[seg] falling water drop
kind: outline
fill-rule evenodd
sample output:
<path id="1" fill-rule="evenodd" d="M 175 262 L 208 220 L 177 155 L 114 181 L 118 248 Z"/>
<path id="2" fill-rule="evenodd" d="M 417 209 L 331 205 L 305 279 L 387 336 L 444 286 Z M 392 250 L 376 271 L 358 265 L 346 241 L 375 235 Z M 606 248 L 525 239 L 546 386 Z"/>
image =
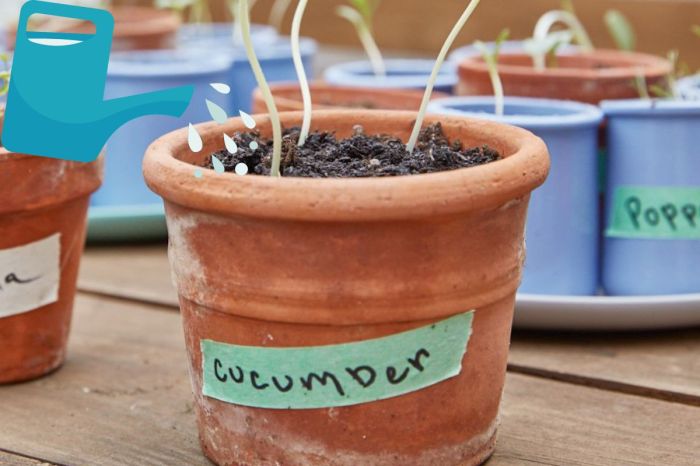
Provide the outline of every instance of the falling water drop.
<path id="1" fill-rule="evenodd" d="M 230 154 L 234 154 L 238 152 L 238 147 L 236 143 L 232 138 L 225 134 L 224 133 L 224 138 L 225 146 L 227 150 Z"/>
<path id="2" fill-rule="evenodd" d="M 213 89 L 222 94 L 226 95 L 230 93 L 231 89 L 229 85 L 222 83 L 211 83 L 210 85 Z"/>
<path id="3" fill-rule="evenodd" d="M 220 124 L 224 124 L 228 118 L 226 111 L 221 107 L 213 102 L 205 98 L 208 110 L 214 121 Z"/>
<path id="4" fill-rule="evenodd" d="M 203 147 L 203 142 L 199 134 L 194 126 L 190 122 L 189 126 L 188 143 L 191 151 L 197 153 L 201 151 Z"/>
<path id="5" fill-rule="evenodd" d="M 211 158 L 212 164 L 215 171 L 215 172 L 220 174 L 225 172 L 225 168 L 223 164 L 216 156 L 212 155 Z"/>
<path id="6" fill-rule="evenodd" d="M 194 174 L 195 178 L 200 179 L 203 177 L 203 173 L 201 169 L 196 169 L 194 172 Z"/>
<path id="7" fill-rule="evenodd" d="M 256 141 L 251 141 L 249 145 L 249 148 L 254 151 L 258 149 L 259 145 Z"/>
<path id="8" fill-rule="evenodd" d="M 255 121 L 250 115 L 245 112 L 241 110 L 240 109 L 239 113 L 242 120 L 244 124 L 247 128 L 252 129 L 256 127 L 256 125 Z"/>
<path id="9" fill-rule="evenodd" d="M 247 174 L 248 172 L 248 166 L 244 163 L 238 163 L 235 167 L 235 171 L 236 175 L 243 176 Z"/>

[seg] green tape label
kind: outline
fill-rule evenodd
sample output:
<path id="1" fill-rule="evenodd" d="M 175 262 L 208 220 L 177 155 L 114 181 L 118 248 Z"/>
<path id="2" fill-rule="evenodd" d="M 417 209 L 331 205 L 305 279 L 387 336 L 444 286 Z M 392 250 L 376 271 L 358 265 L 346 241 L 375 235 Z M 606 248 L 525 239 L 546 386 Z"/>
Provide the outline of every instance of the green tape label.
<path id="1" fill-rule="evenodd" d="M 207 340 L 201 340 L 204 395 L 227 402 L 246 406 L 279 409 L 307 409 L 354 405 L 393 397 L 419 390 L 458 375 L 471 333 L 474 311 L 470 311 L 424 327 L 376 339 L 342 344 L 310 347 L 276 348 L 233 345 Z"/>
<path id="2" fill-rule="evenodd" d="M 607 237 L 634 238 L 671 239 L 700 239 L 700 188 L 656 187 L 641 187 L 623 186 L 617 188 L 614 193 L 612 219 L 606 233 Z"/>

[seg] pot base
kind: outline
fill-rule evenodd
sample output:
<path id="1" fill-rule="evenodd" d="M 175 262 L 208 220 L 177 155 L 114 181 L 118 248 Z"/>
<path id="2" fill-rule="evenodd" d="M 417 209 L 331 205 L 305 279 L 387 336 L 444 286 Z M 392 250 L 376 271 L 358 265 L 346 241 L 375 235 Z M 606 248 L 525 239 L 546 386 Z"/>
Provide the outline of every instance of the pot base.
<path id="1" fill-rule="evenodd" d="M 57 371 L 64 365 L 66 352 L 63 348 L 60 352 L 44 358 L 40 361 L 32 361 L 33 367 L 27 367 L 27 365 L 9 369 L 3 367 L 0 379 L 0 385 L 19 383 L 26 382 L 47 376 Z"/>

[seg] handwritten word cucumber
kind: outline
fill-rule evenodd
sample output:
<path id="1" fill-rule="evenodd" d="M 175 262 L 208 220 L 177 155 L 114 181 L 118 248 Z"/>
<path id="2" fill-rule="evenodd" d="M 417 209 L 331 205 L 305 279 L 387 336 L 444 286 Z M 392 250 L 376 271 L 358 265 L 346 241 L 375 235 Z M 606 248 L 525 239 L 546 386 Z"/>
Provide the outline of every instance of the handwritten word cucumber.
<path id="1" fill-rule="evenodd" d="M 353 405 L 403 395 L 443 381 L 459 374 L 471 331 L 474 312 L 470 311 L 424 327 L 376 339 L 342 344 L 293 348 L 240 346 L 207 340 L 201 340 L 203 379 L 202 394 L 227 402 L 247 406 L 277 409 L 306 409 Z"/>
<path id="2" fill-rule="evenodd" d="M 700 239 L 700 187 L 640 187 L 625 186 L 615 189 L 609 227 L 606 232 L 607 237 L 632 238 L 671 239 Z"/>

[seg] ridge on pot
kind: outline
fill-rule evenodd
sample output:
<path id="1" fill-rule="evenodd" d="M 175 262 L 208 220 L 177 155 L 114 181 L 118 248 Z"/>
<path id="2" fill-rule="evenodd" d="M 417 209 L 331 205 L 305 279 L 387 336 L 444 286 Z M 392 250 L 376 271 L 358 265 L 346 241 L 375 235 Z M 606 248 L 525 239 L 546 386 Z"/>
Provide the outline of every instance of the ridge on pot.
<path id="1" fill-rule="evenodd" d="M 423 92 L 416 89 L 406 89 L 362 88 L 330 85 L 323 82 L 310 83 L 310 89 L 315 109 L 350 108 L 384 109 L 395 110 L 417 110 L 420 106 L 423 96 Z M 298 111 L 303 110 L 303 104 L 300 87 L 295 83 L 278 83 L 270 86 L 278 111 Z M 256 88 L 253 94 L 253 113 L 266 113 L 267 110 L 260 89 Z M 433 98 L 448 97 L 444 93 L 434 92 Z"/>
<path id="2" fill-rule="evenodd" d="M 559 55 L 557 67 L 538 71 L 533 67 L 532 57 L 526 54 L 506 53 L 500 55 L 498 68 L 506 95 L 571 100 L 595 104 L 603 100 L 638 98 L 638 91 L 635 86 L 635 80 L 641 73 L 649 87 L 656 86 L 665 87 L 667 75 L 672 71 L 672 65 L 667 59 L 646 54 L 612 50 L 597 49 L 592 52 Z M 482 57 L 472 56 L 464 59 L 458 65 L 459 82 L 455 90 L 458 95 L 487 95 L 492 91 L 487 66 Z"/>
<path id="3" fill-rule="evenodd" d="M 0 206 L 0 273 L 0 337 L 3 347 L 0 363 L 0 384 L 29 380 L 43 375 L 59 367 L 64 361 L 76 287 L 78 268 L 83 249 L 89 195 L 98 188 L 101 180 L 102 158 L 90 163 L 73 162 L 11 153 L 0 146 L 0 194 L 4 202 Z"/>
<path id="4" fill-rule="evenodd" d="M 205 145 L 199 154 L 188 150 L 186 129 L 164 136 L 150 147 L 144 160 L 144 173 L 149 186 L 164 198 L 170 234 L 169 256 L 181 303 L 201 443 L 207 457 L 220 464 L 261 464 L 265 463 L 332 465 L 477 465 L 493 452 L 498 410 L 504 380 L 514 300 L 523 258 L 523 232 L 529 193 L 544 181 L 548 167 L 547 151 L 541 140 L 524 130 L 495 123 L 451 117 L 427 117 L 428 123 L 440 121 L 446 135 L 470 147 L 485 144 L 499 151 L 505 158 L 482 166 L 424 175 L 353 179 L 313 179 L 221 174 L 206 169 L 199 180 L 192 173 L 211 153 L 222 149 L 221 135 L 247 131 L 241 118 L 230 119 L 225 125 L 205 124 L 197 126 Z M 459 374 L 429 387 L 391 398 L 349 406 L 306 409 L 269 409 L 232 404 L 204 395 L 202 341 L 257 347 L 296 348 L 365 341 L 425 326 L 475 308 L 472 332 Z M 314 127 L 347 137 L 359 123 L 371 134 L 391 134 L 406 140 L 416 116 L 413 111 L 314 111 Z M 284 127 L 299 126 L 302 113 L 282 113 Z M 267 138 L 272 130 L 267 116 L 257 116 L 256 127 Z"/>
<path id="5" fill-rule="evenodd" d="M 519 293 L 562 295 L 595 295 L 599 285 L 599 223 L 597 178 L 598 174 L 598 129 L 603 116 L 597 107 L 579 102 L 513 97 L 505 97 L 504 117 L 494 115 L 494 97 L 476 97 L 456 97 L 434 100 L 427 109 L 432 113 L 482 118 L 518 126 L 533 132 L 544 140 L 551 155 L 550 174 L 546 183 L 532 195 L 528 213 L 526 233 L 527 255 L 524 267 L 524 278 Z"/>
<path id="6" fill-rule="evenodd" d="M 391 59 L 385 60 L 386 76 L 376 76 L 368 60 L 343 63 L 328 67 L 324 74 L 324 80 L 331 85 L 370 88 L 419 89 L 424 89 L 433 68 L 434 61 L 427 59 Z M 434 89 L 439 92 L 451 94 L 457 82 L 455 64 L 447 60 L 440 71 Z"/>
<path id="7" fill-rule="evenodd" d="M 700 101 L 656 100 L 635 100 L 602 102 L 602 108 L 607 118 L 608 151 L 608 179 L 606 192 L 607 224 L 604 243 L 602 280 L 605 291 L 612 295 L 646 295 L 695 293 L 700 292 L 700 276 L 697 272 L 700 258 L 700 187 L 697 175 L 700 171 L 700 159 L 697 152 L 697 136 L 700 125 Z"/>

